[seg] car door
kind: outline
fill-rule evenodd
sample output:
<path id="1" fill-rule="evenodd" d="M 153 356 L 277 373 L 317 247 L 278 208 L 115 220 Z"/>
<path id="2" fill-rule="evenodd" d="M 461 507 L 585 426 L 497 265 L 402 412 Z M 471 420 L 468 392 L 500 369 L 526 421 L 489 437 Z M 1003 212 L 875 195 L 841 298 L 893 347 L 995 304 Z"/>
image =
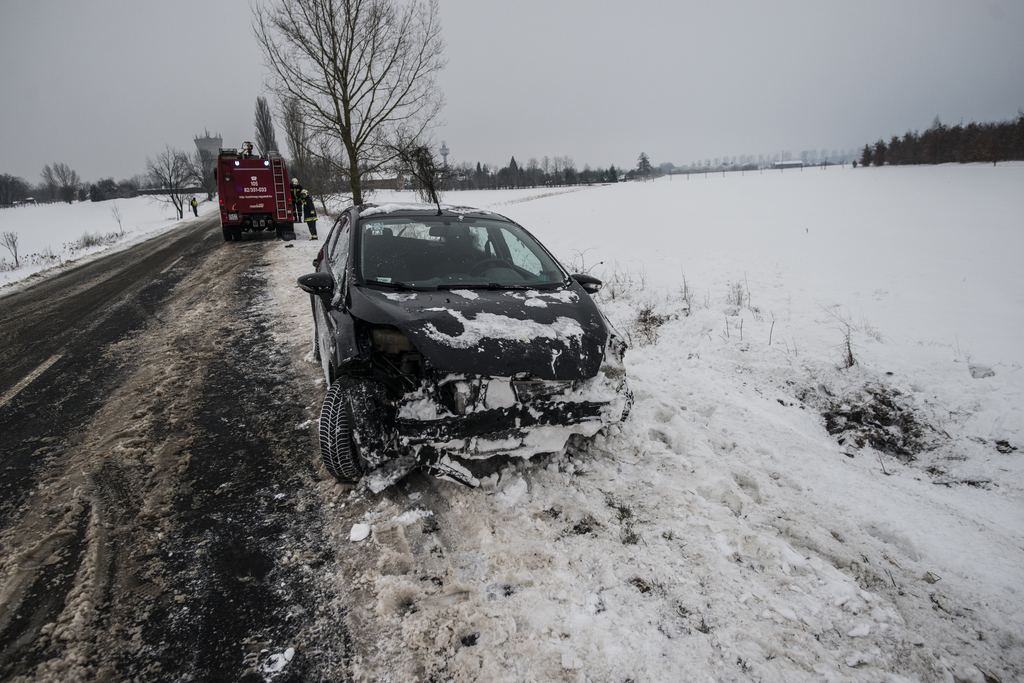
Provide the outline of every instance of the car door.
<path id="1" fill-rule="evenodd" d="M 349 266 L 351 227 L 351 216 L 346 212 L 328 236 L 318 270 L 331 274 L 335 284 L 331 296 L 315 297 L 315 322 L 322 365 L 327 381 L 332 382 L 336 379 L 344 362 L 355 355 L 357 350 L 352 319 L 347 310 L 346 304 Z"/>

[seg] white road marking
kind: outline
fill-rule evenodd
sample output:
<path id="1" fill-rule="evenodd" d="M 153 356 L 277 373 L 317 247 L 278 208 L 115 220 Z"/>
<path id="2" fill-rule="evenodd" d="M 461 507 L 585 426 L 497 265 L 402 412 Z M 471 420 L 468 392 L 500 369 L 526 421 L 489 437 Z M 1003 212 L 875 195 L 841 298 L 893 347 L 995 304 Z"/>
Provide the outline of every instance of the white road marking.
<path id="1" fill-rule="evenodd" d="M 31 373 L 23 379 L 0 398 L 0 408 L 5 405 L 33 381 L 60 359 L 63 355 L 61 352 L 52 356 L 38 367 Z"/>
<path id="2" fill-rule="evenodd" d="M 185 257 L 182 255 L 172 262 L 172 263 L 162 270 L 160 274 L 164 274 L 173 268 L 180 261 Z"/>

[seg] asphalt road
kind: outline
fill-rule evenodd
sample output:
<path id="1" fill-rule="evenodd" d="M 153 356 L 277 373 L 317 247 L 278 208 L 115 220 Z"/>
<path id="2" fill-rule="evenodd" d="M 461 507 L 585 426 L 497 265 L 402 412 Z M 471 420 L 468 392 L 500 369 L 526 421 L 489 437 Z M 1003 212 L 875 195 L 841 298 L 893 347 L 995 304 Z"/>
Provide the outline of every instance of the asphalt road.
<path id="1" fill-rule="evenodd" d="M 262 680 L 278 666 L 274 680 L 345 680 L 350 647 L 344 624 L 345 603 L 335 585 L 316 579 L 319 569 L 335 562 L 333 531 L 325 531 L 312 429 L 307 428 L 317 398 L 309 394 L 309 371 L 296 367 L 294 351 L 275 345 L 272 320 L 260 303 L 268 286 L 260 267 L 266 250 L 282 246 L 270 236 L 225 245 L 215 216 L 189 222 L 158 238 L 56 275 L 0 301 L 0 680 Z"/>

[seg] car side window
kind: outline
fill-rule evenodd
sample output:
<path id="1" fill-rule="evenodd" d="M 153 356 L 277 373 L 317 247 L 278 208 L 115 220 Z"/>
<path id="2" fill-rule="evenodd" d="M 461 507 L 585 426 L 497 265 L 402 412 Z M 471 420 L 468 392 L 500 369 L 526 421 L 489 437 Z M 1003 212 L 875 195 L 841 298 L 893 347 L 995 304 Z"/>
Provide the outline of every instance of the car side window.
<path id="1" fill-rule="evenodd" d="M 330 271 L 335 283 L 335 292 L 332 301 L 332 306 L 339 306 L 343 300 L 347 285 L 346 276 L 348 261 L 350 238 L 350 227 L 351 223 L 348 216 L 344 216 L 333 240 L 329 244 L 327 258 Z"/>
<path id="2" fill-rule="evenodd" d="M 339 247 L 347 251 L 347 242 L 343 240 L 344 244 L 339 246 L 339 240 L 341 235 L 346 232 L 350 222 L 348 214 L 344 214 L 336 230 L 334 230 L 328 238 L 327 249 L 328 258 L 334 260 L 334 256 L 336 251 Z"/>
<path id="3" fill-rule="evenodd" d="M 504 231 L 504 239 L 507 247 L 513 264 L 530 272 L 531 274 L 539 276 L 544 270 L 540 260 L 518 237 L 510 232 Z"/>

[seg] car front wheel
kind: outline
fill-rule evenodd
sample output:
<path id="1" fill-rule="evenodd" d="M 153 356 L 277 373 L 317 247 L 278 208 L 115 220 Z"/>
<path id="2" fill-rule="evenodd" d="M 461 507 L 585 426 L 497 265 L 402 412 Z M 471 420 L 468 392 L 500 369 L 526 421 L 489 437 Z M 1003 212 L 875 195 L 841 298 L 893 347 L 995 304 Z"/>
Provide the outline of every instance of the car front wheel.
<path id="1" fill-rule="evenodd" d="M 354 419 L 351 404 L 354 387 L 350 379 L 343 377 L 333 383 L 327 393 L 321 410 L 319 428 L 319 436 L 321 456 L 325 466 L 330 474 L 341 481 L 354 482 L 360 479 L 362 472 L 359 460 L 358 447 L 353 438 Z"/>

